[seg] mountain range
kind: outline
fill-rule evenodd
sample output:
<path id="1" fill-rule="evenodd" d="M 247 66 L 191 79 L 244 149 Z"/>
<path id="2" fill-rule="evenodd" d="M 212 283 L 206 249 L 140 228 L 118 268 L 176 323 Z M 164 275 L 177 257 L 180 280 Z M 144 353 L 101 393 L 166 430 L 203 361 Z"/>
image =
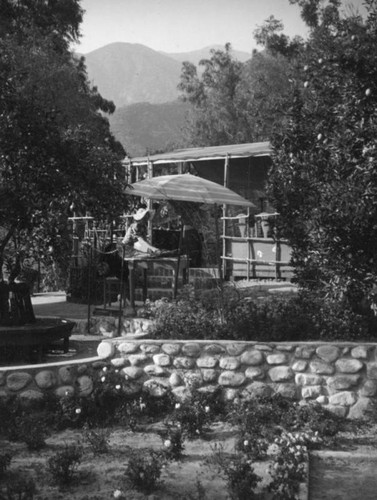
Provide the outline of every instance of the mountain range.
<path id="1" fill-rule="evenodd" d="M 178 85 L 183 61 L 190 61 L 197 66 L 201 59 L 210 58 L 210 49 L 225 49 L 221 46 L 213 46 L 186 53 L 169 53 L 159 52 L 141 44 L 118 42 L 102 47 L 84 55 L 90 83 L 97 87 L 103 97 L 114 102 L 117 110 L 109 119 L 111 129 L 114 135 L 122 144 L 129 155 L 134 156 L 163 150 L 172 145 L 179 143 L 180 131 L 183 126 L 187 107 L 179 99 Z M 243 63 L 252 56 L 245 52 L 233 51 L 233 56 Z"/>

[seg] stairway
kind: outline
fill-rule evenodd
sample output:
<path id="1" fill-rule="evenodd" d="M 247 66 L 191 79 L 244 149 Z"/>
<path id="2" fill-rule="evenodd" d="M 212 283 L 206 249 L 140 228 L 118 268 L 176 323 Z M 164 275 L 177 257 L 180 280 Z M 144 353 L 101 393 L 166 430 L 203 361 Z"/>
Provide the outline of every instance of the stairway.
<path id="1" fill-rule="evenodd" d="M 166 297 L 172 299 L 174 295 L 175 267 L 170 264 L 161 264 L 158 262 L 148 262 L 148 267 L 146 275 L 147 283 L 146 298 L 153 301 Z M 135 272 L 136 276 L 135 295 L 135 301 L 143 301 L 143 294 L 144 276 L 143 269 L 137 268 Z M 187 282 L 187 273 L 182 264 L 180 267 L 178 279 L 178 291 Z"/>

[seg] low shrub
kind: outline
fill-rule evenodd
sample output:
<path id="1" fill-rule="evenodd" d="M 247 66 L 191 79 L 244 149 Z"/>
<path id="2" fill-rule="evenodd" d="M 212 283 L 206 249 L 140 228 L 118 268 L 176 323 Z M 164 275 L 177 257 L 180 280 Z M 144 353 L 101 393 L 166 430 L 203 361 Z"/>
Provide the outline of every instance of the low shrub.
<path id="1" fill-rule="evenodd" d="M 162 440 L 164 457 L 168 460 L 179 460 L 182 458 L 184 449 L 185 449 L 184 442 L 184 436 L 181 427 L 176 427 L 176 426 L 165 423 L 164 428 L 159 434 Z"/>
<path id="2" fill-rule="evenodd" d="M 20 437 L 19 434 L 19 429 L 17 425 L 17 421 L 19 421 L 25 413 L 25 407 L 22 403 L 21 398 L 17 395 L 12 395 L 4 398 L 0 398 L 0 435 L 2 435 L 11 441 L 18 441 Z"/>
<path id="3" fill-rule="evenodd" d="M 5 473 L 9 466 L 11 462 L 12 456 L 8 453 L 4 452 L 6 453 L 1 452 L 0 455 L 0 480 Z"/>
<path id="4" fill-rule="evenodd" d="M 288 400 L 277 393 L 267 397 L 256 397 L 250 400 L 236 402 L 229 413 L 228 420 L 239 429 L 239 442 L 238 449 L 242 450 L 242 441 L 248 440 L 250 445 L 256 440 L 264 438 L 269 441 L 280 434 L 282 430 L 289 432 L 317 432 L 329 444 L 333 442 L 339 432 L 345 430 L 347 423 L 346 419 L 340 417 L 328 410 L 318 403 L 314 402 L 303 405 Z"/>
<path id="5" fill-rule="evenodd" d="M 88 420 L 90 412 L 88 409 L 90 399 L 81 397 L 68 393 L 59 399 L 58 406 L 57 406 L 55 415 L 56 419 L 54 424 L 56 429 L 61 430 L 68 428 L 82 428 Z"/>
<path id="6" fill-rule="evenodd" d="M 267 488 L 274 493 L 274 497 L 283 500 L 290 500 L 295 499 L 301 482 L 305 479 L 307 473 L 308 449 L 316 447 L 321 443 L 321 439 L 317 433 L 309 432 L 298 432 L 294 433 L 282 433 L 282 435 L 274 440 L 274 444 L 276 448 L 270 468 L 270 472 L 272 480 Z"/>
<path id="7" fill-rule="evenodd" d="M 347 303 L 331 300 L 312 291 L 302 291 L 295 293 L 275 295 L 248 290 L 242 290 L 228 284 L 209 290 L 199 290 L 187 285 L 174 302 L 166 299 L 148 303 L 144 311 L 144 315 L 155 320 L 152 334 L 157 338 L 232 340 L 254 340 L 266 342 L 274 341 L 333 340 L 353 341 L 358 340 L 374 340 L 377 320 L 373 315 L 365 316 L 352 311 Z"/>
<path id="8" fill-rule="evenodd" d="M 110 448 L 109 443 L 111 432 L 110 430 L 102 428 L 92 429 L 88 427 L 84 427 L 84 439 L 88 442 L 90 447 L 94 454 L 104 454 L 108 453 Z"/>
<path id="9" fill-rule="evenodd" d="M 212 454 L 207 461 L 208 465 L 216 467 L 218 471 L 224 478 L 226 482 L 228 492 L 232 500 L 246 500 L 261 499 L 260 493 L 255 490 L 262 478 L 256 474 L 251 460 L 247 458 L 244 454 L 240 453 L 233 455 L 226 454 L 221 444 L 217 444 L 212 447 Z"/>
<path id="10" fill-rule="evenodd" d="M 211 395 L 199 392 L 194 385 L 185 399 L 176 403 L 173 411 L 169 418 L 171 417 L 173 423 L 181 429 L 185 437 L 190 440 L 196 438 L 203 437 L 210 423 L 212 422 L 215 415 L 215 408 L 218 411 L 216 404 L 218 404 L 218 397 L 217 393 Z"/>
<path id="11" fill-rule="evenodd" d="M 3 497 L 0 492 L 0 498 L 6 500 L 33 500 L 34 496 L 37 492 L 37 488 L 34 479 L 30 477 L 25 477 L 17 475 L 12 475 L 15 476 L 11 478 L 7 481 Z"/>
<path id="12" fill-rule="evenodd" d="M 162 452 L 158 452 L 152 449 L 147 449 L 143 450 L 132 450 L 129 459 L 125 472 L 125 478 L 128 485 L 132 488 L 147 494 L 155 490 L 161 483 L 161 476 L 165 463 L 164 457 Z"/>
<path id="13" fill-rule="evenodd" d="M 251 460 L 256 461 L 265 460 L 267 457 L 267 453 L 269 445 L 269 442 L 267 438 L 259 435 L 259 428 L 250 432 L 241 432 L 239 433 L 235 443 L 235 450 L 244 454 Z"/>
<path id="14" fill-rule="evenodd" d="M 203 305 L 190 298 L 181 297 L 177 302 L 159 301 L 153 311 L 153 316 L 155 323 L 151 332 L 155 338 L 163 338 L 186 339 L 191 338 L 198 339 L 215 338 L 219 325 L 218 319 L 213 313 L 208 311 Z"/>
<path id="15" fill-rule="evenodd" d="M 19 436 L 20 440 L 26 444 L 29 451 L 38 451 L 46 446 L 46 441 L 45 441 L 49 434 L 48 428 L 44 422 L 39 414 L 35 414 L 37 415 L 23 416 L 22 421 L 17 423 L 19 430 Z"/>
<path id="16" fill-rule="evenodd" d="M 82 446 L 75 444 L 66 444 L 63 449 L 58 452 L 47 460 L 47 468 L 54 482 L 60 485 L 66 485 L 70 483 L 81 461 L 83 453 Z"/>

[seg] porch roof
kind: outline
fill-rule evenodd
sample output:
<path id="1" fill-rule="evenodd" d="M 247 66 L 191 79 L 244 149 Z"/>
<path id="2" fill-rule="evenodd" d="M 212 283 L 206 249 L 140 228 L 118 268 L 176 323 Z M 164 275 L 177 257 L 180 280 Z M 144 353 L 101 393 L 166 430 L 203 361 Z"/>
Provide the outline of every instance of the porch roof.
<path id="1" fill-rule="evenodd" d="M 158 154 L 147 156 L 131 158 L 126 158 L 123 163 L 138 166 L 147 165 L 148 163 L 159 164 L 190 162 L 225 159 L 226 157 L 233 158 L 242 158 L 262 156 L 270 156 L 272 152 L 272 148 L 269 142 L 259 142 L 255 143 L 251 143 L 194 148 L 176 150 L 171 152 Z"/>

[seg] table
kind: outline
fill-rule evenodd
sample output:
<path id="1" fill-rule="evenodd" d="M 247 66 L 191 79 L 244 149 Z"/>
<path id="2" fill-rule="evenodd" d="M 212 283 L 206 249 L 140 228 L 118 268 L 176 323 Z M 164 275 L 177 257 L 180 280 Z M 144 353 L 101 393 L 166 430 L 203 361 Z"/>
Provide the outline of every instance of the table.
<path id="1" fill-rule="evenodd" d="M 147 272 L 150 263 L 157 264 L 160 266 L 166 266 L 172 268 L 173 272 L 172 277 L 172 284 L 173 296 L 175 297 L 177 289 L 177 285 L 179 272 L 181 270 L 183 271 L 184 281 L 186 280 L 186 272 L 189 262 L 187 255 L 167 257 L 155 257 L 139 255 L 138 256 L 128 257 L 124 256 L 124 260 L 128 267 L 129 273 L 129 293 L 130 303 L 133 313 L 136 313 L 135 304 L 135 272 L 137 265 L 142 266 L 144 279 L 143 280 L 143 301 L 145 301 L 147 297 Z"/>

